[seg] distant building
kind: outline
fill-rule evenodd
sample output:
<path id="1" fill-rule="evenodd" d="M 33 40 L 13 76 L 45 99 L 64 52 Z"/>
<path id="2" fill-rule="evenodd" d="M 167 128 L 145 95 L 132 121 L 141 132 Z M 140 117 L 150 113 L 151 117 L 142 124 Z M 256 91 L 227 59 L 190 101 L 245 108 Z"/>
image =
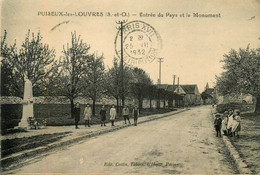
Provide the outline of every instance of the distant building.
<path id="1" fill-rule="evenodd" d="M 173 99 L 173 102 L 174 106 L 179 106 L 177 105 L 184 106 L 189 106 L 200 105 L 201 103 L 201 96 L 199 92 L 198 87 L 196 84 L 188 85 L 173 85 L 163 84 L 159 86 L 161 87 L 159 88 L 163 88 L 166 90 L 173 92 L 173 93 L 178 95 L 180 97 L 177 99 Z"/>
<path id="2" fill-rule="evenodd" d="M 215 104 L 216 102 L 216 96 L 215 89 L 213 88 L 209 88 L 208 82 L 205 87 L 205 90 L 201 93 L 202 101 L 203 99 L 203 104 Z"/>

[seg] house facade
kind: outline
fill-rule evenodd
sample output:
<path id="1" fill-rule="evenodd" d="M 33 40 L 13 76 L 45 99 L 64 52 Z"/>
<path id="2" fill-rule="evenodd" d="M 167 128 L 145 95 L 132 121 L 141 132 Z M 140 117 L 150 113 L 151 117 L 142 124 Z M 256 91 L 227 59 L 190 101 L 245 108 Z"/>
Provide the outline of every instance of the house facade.
<path id="1" fill-rule="evenodd" d="M 174 98 L 172 103 L 174 107 L 175 106 L 191 106 L 200 105 L 202 102 L 201 96 L 199 92 L 198 87 L 196 84 L 188 85 L 172 85 L 164 84 L 160 86 L 164 89 L 174 93 L 175 94 L 177 94 L 176 98 Z"/>

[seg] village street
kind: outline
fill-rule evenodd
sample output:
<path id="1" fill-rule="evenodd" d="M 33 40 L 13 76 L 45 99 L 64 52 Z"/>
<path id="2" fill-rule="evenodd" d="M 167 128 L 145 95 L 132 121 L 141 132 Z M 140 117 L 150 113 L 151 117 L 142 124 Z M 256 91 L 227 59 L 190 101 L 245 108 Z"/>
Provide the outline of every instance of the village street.
<path id="1" fill-rule="evenodd" d="M 153 173 L 164 174 L 182 173 L 189 174 L 211 174 L 219 173 L 223 174 L 236 173 L 236 171 L 228 157 L 226 148 L 223 145 L 222 138 L 215 137 L 215 133 L 212 122 L 212 118 L 210 115 L 212 108 L 209 106 L 200 106 L 184 112 L 154 121 L 144 123 L 137 126 L 133 126 L 88 139 L 64 148 L 40 159 L 38 159 L 29 165 L 17 169 L 15 173 L 94 173 L 109 174 L 113 173 L 126 174 L 141 174 L 139 173 L 149 174 Z"/>

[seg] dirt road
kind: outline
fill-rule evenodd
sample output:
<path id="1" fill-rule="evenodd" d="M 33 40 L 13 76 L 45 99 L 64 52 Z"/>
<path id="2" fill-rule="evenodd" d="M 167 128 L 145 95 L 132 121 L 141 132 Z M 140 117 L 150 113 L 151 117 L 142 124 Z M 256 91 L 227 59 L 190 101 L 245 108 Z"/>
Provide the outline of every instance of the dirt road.
<path id="1" fill-rule="evenodd" d="M 88 139 L 62 149 L 40 159 L 35 160 L 34 162 L 15 171 L 15 173 L 79 173 L 124 174 L 128 173 L 133 174 L 138 173 L 149 174 L 153 173 L 164 174 L 184 173 L 187 174 L 206 174 L 219 173 L 223 174 L 232 173 L 236 173 L 227 155 L 227 151 L 223 145 L 221 138 L 215 137 L 215 133 L 212 124 L 212 119 L 209 115 L 211 110 L 209 106 L 195 107 L 188 111 L 167 117 L 162 119 L 149 122 L 134 126 Z"/>

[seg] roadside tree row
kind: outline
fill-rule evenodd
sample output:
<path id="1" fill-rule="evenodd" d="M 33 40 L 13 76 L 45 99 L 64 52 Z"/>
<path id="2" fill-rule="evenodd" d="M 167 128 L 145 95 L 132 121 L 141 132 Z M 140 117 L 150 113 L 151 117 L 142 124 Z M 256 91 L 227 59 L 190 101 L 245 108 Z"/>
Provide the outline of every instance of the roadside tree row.
<path id="1" fill-rule="evenodd" d="M 55 49 L 49 47 L 49 45 L 42 42 L 42 37 L 39 32 L 37 34 L 31 33 L 29 29 L 21 46 L 17 46 L 16 42 L 12 45 L 7 45 L 6 41 L 7 31 L 1 39 L 1 55 L 2 59 L 1 70 L 1 95 L 6 96 L 14 96 L 23 97 L 24 82 L 27 77 L 32 83 L 34 96 L 65 96 L 70 100 L 71 108 L 71 112 L 73 115 L 74 99 L 80 96 L 86 97 L 92 100 L 93 113 L 95 116 L 95 111 L 96 101 L 105 97 L 114 98 L 117 102 L 117 110 L 119 110 L 120 102 L 123 93 L 125 97 L 131 97 L 137 99 L 139 108 L 142 108 L 143 100 L 146 98 L 150 100 L 150 108 L 152 99 L 165 99 L 171 97 L 172 93 L 164 92 L 165 90 L 156 87 L 147 73 L 142 69 L 125 64 L 123 71 L 124 80 L 122 84 L 120 62 L 118 58 L 113 58 L 113 65 L 106 70 L 104 63 L 104 55 L 98 55 L 95 53 L 90 53 L 90 45 L 83 41 L 80 36 L 75 32 L 71 33 L 71 42 L 64 45 L 60 58 L 56 60 L 56 54 Z"/>

